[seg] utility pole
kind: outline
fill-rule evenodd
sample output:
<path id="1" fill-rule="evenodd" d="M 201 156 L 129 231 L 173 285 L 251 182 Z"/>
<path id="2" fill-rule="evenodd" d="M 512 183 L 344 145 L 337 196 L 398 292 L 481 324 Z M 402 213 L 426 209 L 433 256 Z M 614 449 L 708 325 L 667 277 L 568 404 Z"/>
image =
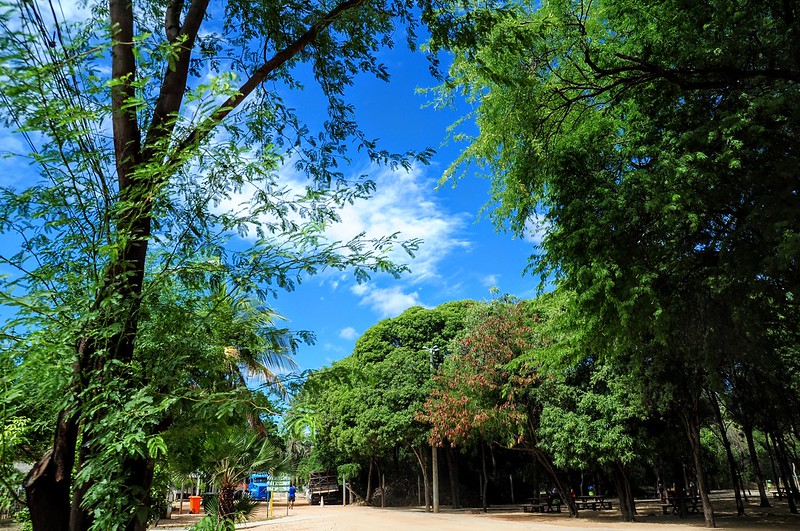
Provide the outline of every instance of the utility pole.
<path id="1" fill-rule="evenodd" d="M 439 513 L 439 485 L 438 462 L 438 447 L 434 444 L 432 447 L 432 477 L 433 499 L 433 513 Z"/>
<path id="2" fill-rule="evenodd" d="M 439 513 L 439 486 L 438 463 L 438 448 L 436 444 L 432 444 L 432 473 L 433 507 L 433 513 Z M 424 348 L 429 352 L 430 360 L 431 377 L 433 376 L 436 366 L 434 354 L 438 354 L 438 346 Z"/>

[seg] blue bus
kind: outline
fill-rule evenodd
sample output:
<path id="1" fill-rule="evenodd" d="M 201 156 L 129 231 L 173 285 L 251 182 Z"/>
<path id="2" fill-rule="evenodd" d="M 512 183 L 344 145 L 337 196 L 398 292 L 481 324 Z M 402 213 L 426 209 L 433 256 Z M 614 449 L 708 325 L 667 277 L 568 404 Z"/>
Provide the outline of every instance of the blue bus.
<path id="1" fill-rule="evenodd" d="M 270 475 L 267 473 L 255 473 L 250 475 L 248 483 L 248 494 L 251 499 L 262 501 L 269 501 L 271 493 L 270 494 L 268 483 L 270 480 Z"/>

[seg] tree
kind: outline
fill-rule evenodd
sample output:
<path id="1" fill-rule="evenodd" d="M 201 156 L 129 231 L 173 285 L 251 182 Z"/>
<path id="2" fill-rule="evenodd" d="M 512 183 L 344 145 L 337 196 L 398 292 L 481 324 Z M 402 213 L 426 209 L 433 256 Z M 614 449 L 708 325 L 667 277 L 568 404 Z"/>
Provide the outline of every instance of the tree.
<path id="1" fill-rule="evenodd" d="M 38 332 L 48 337 L 49 349 L 36 355 L 60 361 L 57 419 L 52 419 L 53 443 L 25 483 L 35 529 L 72 530 L 112 526 L 97 515 L 116 515 L 113 525 L 136 530 L 145 527 L 153 461 L 144 441 L 169 427 L 169 415 L 154 414 L 159 420 L 147 423 L 145 438 L 125 439 L 130 443 L 105 470 L 123 490 L 113 497 L 125 510 L 103 510 L 105 482 L 96 481 L 105 449 L 104 422 L 120 403 L 143 405 L 149 380 L 136 350 L 145 299 L 172 275 L 192 274 L 209 283 L 215 275 L 235 289 L 263 297 L 293 287 L 304 276 L 326 268 L 352 268 L 360 280 L 373 270 L 396 274 L 403 269 L 384 257 L 397 238 L 328 242 L 321 236 L 326 224 L 337 221 L 337 208 L 374 190 L 370 180 L 348 181 L 340 167 L 347 163 L 350 146 L 364 150 L 376 163 L 403 164 L 428 158 L 428 151 L 396 155 L 383 151 L 359 130 L 343 91 L 360 72 L 389 77 L 376 55 L 379 47 L 393 45 L 392 35 L 402 26 L 413 43 L 416 26 L 413 5 L 404 2 L 348 0 L 335 4 L 305 2 L 266 6 L 236 0 L 213 6 L 207 0 L 90 3 L 80 21 L 35 3 L 4 4 L 0 17 L 0 62 L 5 126 L 15 129 L 41 179 L 28 188 L 3 187 L 0 228 L 19 240 L 19 252 L 1 259 L 16 272 L 3 289 L 18 288 L 10 302 L 19 309 L 8 335 L 22 345 Z M 309 110 L 310 125 L 282 99 L 286 91 L 304 88 L 297 71 L 307 64 L 328 102 L 327 117 L 316 132 L 318 113 Z M 296 195 L 281 181 L 280 162 L 290 162 L 309 177 L 307 188 Z M 224 210 L 218 205 L 243 190 L 253 197 L 242 209 Z M 232 234 L 256 234 L 256 243 L 247 249 L 225 247 Z M 437 19 L 428 2 L 417 3 L 432 24 Z"/>
<path id="2" fill-rule="evenodd" d="M 533 456 L 546 472 L 570 510 L 572 517 L 578 514 L 568 484 L 541 442 L 539 434 L 544 399 L 540 392 L 543 379 L 547 378 L 547 351 L 558 338 L 549 334 L 557 329 L 544 323 L 560 312 L 560 299 L 546 295 L 534 301 L 520 301 L 506 297 L 473 308 L 465 320 L 465 329 L 449 346 L 453 353 L 445 362 L 436 379 L 436 385 L 418 418 L 431 425 L 430 442 L 441 445 L 446 440 L 457 446 L 480 445 L 482 456 L 484 444 L 521 449 Z M 484 470 L 482 492 L 485 507 L 488 476 Z"/>
<path id="3" fill-rule="evenodd" d="M 314 452 L 331 468 L 347 463 L 365 463 L 368 470 L 367 500 L 370 496 L 373 463 L 380 457 L 387 457 L 402 449 L 410 449 L 415 457 L 425 484 L 426 506 L 431 506 L 430 477 L 427 462 L 427 427 L 415 418 L 430 390 L 433 367 L 443 354 L 449 341 L 460 329 L 465 311 L 473 303 L 469 301 L 445 303 L 433 310 L 413 306 L 395 318 L 383 320 L 364 332 L 357 342 L 354 351 L 350 356 L 315 374 L 310 375 L 294 407 L 306 409 L 314 414 L 317 429 Z"/>
<path id="4" fill-rule="evenodd" d="M 217 517 L 217 525 L 231 525 L 236 520 L 234 491 L 252 472 L 268 472 L 273 475 L 279 472 L 287 463 L 285 456 L 272 440 L 234 428 L 225 430 L 220 430 L 212 434 L 204 441 L 202 450 L 206 466 L 210 466 L 212 480 L 219 487 Z"/>
<path id="5" fill-rule="evenodd" d="M 676 403 L 692 453 L 707 526 L 714 526 L 714 513 L 707 495 L 701 452 L 701 398 L 705 388 L 721 389 L 723 366 L 759 358 L 749 356 L 767 329 L 795 335 L 783 316 L 792 313 L 797 289 L 798 197 L 798 117 L 793 108 L 798 92 L 798 2 L 730 2 L 700 3 L 605 0 L 514 5 L 502 12 L 464 15 L 462 30 L 474 32 L 478 37 L 466 46 L 453 32 L 438 41 L 457 55 L 442 90 L 443 99 L 463 92 L 476 104 L 475 115 L 480 130 L 446 177 L 456 178 L 459 169 L 473 163 L 492 176 L 494 220 L 522 236 L 537 224 L 545 232 L 540 254 L 533 257 L 531 268 L 546 278 L 552 272 L 562 286 L 578 294 L 575 305 L 585 321 L 595 352 L 619 362 L 649 388 L 651 398 Z"/>

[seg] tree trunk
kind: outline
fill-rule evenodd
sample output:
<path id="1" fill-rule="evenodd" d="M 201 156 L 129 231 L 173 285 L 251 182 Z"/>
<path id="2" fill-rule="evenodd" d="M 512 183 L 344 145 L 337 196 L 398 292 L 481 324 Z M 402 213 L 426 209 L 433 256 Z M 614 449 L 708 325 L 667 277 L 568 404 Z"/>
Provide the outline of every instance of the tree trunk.
<path id="1" fill-rule="evenodd" d="M 418 461 L 423 478 L 425 501 L 425 506 L 426 512 L 431 511 L 431 491 L 430 478 L 428 473 L 427 458 L 427 453 L 422 446 L 414 446 L 412 448 Z"/>
<path id="2" fill-rule="evenodd" d="M 481 446 L 482 469 L 481 482 L 481 495 L 482 509 L 484 512 L 488 512 L 487 492 L 488 488 L 488 477 L 486 468 L 485 447 L 485 443 L 482 443 Z"/>
<path id="3" fill-rule="evenodd" d="M 63 410 L 59 413 L 53 447 L 36 464 L 27 476 L 23 484 L 34 530 L 39 531 L 69 531 L 70 491 L 79 428 L 76 415 L 67 413 Z"/>
<path id="4" fill-rule="evenodd" d="M 70 514 L 70 530 L 75 530 L 90 529 L 92 521 L 91 516 L 86 509 L 82 506 L 82 502 L 89 488 L 94 481 L 94 477 L 73 489 L 73 496 Z M 78 474 L 89 458 L 89 447 L 85 443 L 80 449 L 78 453 L 78 464 L 76 468 Z M 84 432 L 84 439 L 86 435 Z"/>
<path id="5" fill-rule="evenodd" d="M 797 490 L 790 471 L 789 463 L 781 437 L 773 433 L 772 438 L 774 445 L 776 456 L 783 481 L 783 487 L 786 494 L 788 504 L 791 514 L 798 514 L 796 502 Z"/>
<path id="6" fill-rule="evenodd" d="M 233 520 L 235 507 L 234 492 L 234 485 L 226 483 L 220 486 L 218 498 L 218 518 L 220 523 L 226 520 Z"/>
<path id="7" fill-rule="evenodd" d="M 614 477 L 617 491 L 619 495 L 619 505 L 623 521 L 630 522 L 635 521 L 635 513 L 636 515 L 635 503 L 627 471 L 622 463 L 616 462 L 614 466 Z"/>
<path id="8" fill-rule="evenodd" d="M 367 483 L 365 501 L 366 504 L 369 505 L 371 501 L 372 491 L 372 478 L 373 464 L 374 458 L 370 456 L 369 465 Z"/>
<path id="9" fill-rule="evenodd" d="M 702 450 L 700 440 L 700 424 L 698 410 L 698 397 L 695 397 L 690 404 L 686 404 L 686 408 L 681 411 L 681 416 L 690 446 L 696 474 L 698 491 L 702 502 L 705 522 L 706 527 L 715 528 L 715 521 L 714 512 L 708 494 L 708 490 L 706 478 L 702 465 Z M 682 514 L 685 514 L 685 504 L 681 503 Z M 678 495 L 683 497 L 683 492 L 679 492 Z"/>
<path id="10" fill-rule="evenodd" d="M 533 448 L 528 449 L 535 457 L 556 487 L 562 500 L 566 505 L 571 517 L 578 517 L 578 511 L 575 501 L 572 497 L 570 491 L 569 484 L 562 479 L 546 454 L 534 446 Z"/>
<path id="11" fill-rule="evenodd" d="M 174 34 L 168 36 L 171 43 L 176 44 L 176 56 L 164 73 L 159 98 L 155 103 L 144 145 L 137 114 L 140 109 L 130 102 L 137 99 L 137 64 L 134 49 L 134 3 L 122 0 L 109 0 L 108 10 L 113 36 L 111 50 L 111 115 L 119 196 L 114 221 L 117 230 L 125 236 L 127 242 L 108 266 L 103 287 L 97 295 L 93 310 L 100 310 L 112 298 L 122 301 L 126 308 L 102 316 L 89 334 L 104 330 L 120 329 L 111 337 L 104 337 L 102 345 L 91 345 L 84 337 L 78 350 L 79 377 L 70 393 L 74 397 L 81 396 L 96 370 L 103 370 L 109 360 L 126 363 L 131 360 L 138 323 L 138 306 L 143 284 L 149 238 L 151 234 L 153 201 L 161 188 L 175 172 L 182 155 L 203 139 L 271 75 L 315 41 L 322 32 L 348 11 L 359 8 L 363 0 L 347 0 L 338 4 L 303 33 L 259 67 L 231 98 L 221 104 L 203 124 L 189 133 L 172 151 L 174 160 L 166 161 L 162 146 L 169 145 L 185 93 L 195 40 L 206 13 L 209 0 L 193 0 L 183 12 L 184 20 L 174 20 Z M 61 412 L 58 417 L 53 447 L 36 464 L 24 483 L 34 531 L 83 531 L 88 524 L 82 509 L 82 490 L 76 490 L 75 509 L 71 512 L 70 493 L 77 441 L 79 436 L 78 412 Z M 123 464 L 119 474 L 126 479 L 126 487 L 137 496 L 136 503 L 143 504 L 148 500 L 152 479 L 151 463 L 140 459 L 128 459 Z M 142 529 L 143 511 L 132 511 L 136 516 L 126 525 L 126 529 Z M 161 173 L 146 175 L 136 171 L 146 165 L 161 166 Z M 110 377 L 128 378 L 110 370 Z M 70 529 L 70 518 L 74 519 L 77 528 Z"/>
<path id="12" fill-rule="evenodd" d="M 746 516 L 744 505 L 742 498 L 742 484 L 740 480 L 737 463 L 733 454 L 722 415 L 720 406 L 715 393 L 711 391 L 707 391 L 707 395 L 714 411 L 716 420 L 720 430 L 720 435 L 726 455 L 731 474 L 733 485 L 738 517 Z"/>
<path id="13" fill-rule="evenodd" d="M 761 507 L 771 507 L 766 489 L 762 470 L 761 469 L 754 441 L 752 424 L 748 422 L 743 422 L 742 425 L 748 448 L 752 468 L 756 477 L 759 492 L 760 504 Z"/>
<path id="14" fill-rule="evenodd" d="M 452 447 L 447 440 L 446 443 L 446 456 L 448 469 L 448 473 L 450 485 L 452 508 L 457 509 L 461 507 L 460 498 L 460 491 L 458 474 L 457 461 L 453 455 Z"/>

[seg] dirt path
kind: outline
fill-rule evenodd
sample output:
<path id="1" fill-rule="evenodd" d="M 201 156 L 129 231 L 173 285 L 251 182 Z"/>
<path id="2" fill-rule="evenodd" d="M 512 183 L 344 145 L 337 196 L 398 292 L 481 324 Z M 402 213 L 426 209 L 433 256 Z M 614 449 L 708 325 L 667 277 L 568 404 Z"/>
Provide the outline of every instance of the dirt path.
<path id="1" fill-rule="evenodd" d="M 289 512 L 281 503 L 274 508 L 274 518 L 267 519 L 267 506 L 259 508 L 252 522 L 236 527 L 253 531 L 413 531 L 419 529 L 439 531 L 501 531 L 532 530 L 571 531 L 594 529 L 629 531 L 635 530 L 670 531 L 676 530 L 693 531 L 705 528 L 702 516 L 693 516 L 683 520 L 673 515 L 664 516 L 658 505 L 640 505 L 638 521 L 634 523 L 620 522 L 619 511 L 584 511 L 579 519 L 571 519 L 566 513 L 544 514 L 523 513 L 519 506 L 495 507 L 488 513 L 444 510 L 437 514 L 427 513 L 418 508 L 378 508 L 359 506 L 311 506 L 301 501 Z M 743 530 L 779 530 L 800 529 L 800 516 L 789 514 L 785 505 L 764 509 L 753 506 L 748 507 L 748 518 L 738 518 L 730 505 L 719 499 L 715 504 L 718 529 Z M 195 515 L 174 515 L 171 521 L 161 521 L 155 531 L 169 527 L 184 528 L 199 517 Z"/>

